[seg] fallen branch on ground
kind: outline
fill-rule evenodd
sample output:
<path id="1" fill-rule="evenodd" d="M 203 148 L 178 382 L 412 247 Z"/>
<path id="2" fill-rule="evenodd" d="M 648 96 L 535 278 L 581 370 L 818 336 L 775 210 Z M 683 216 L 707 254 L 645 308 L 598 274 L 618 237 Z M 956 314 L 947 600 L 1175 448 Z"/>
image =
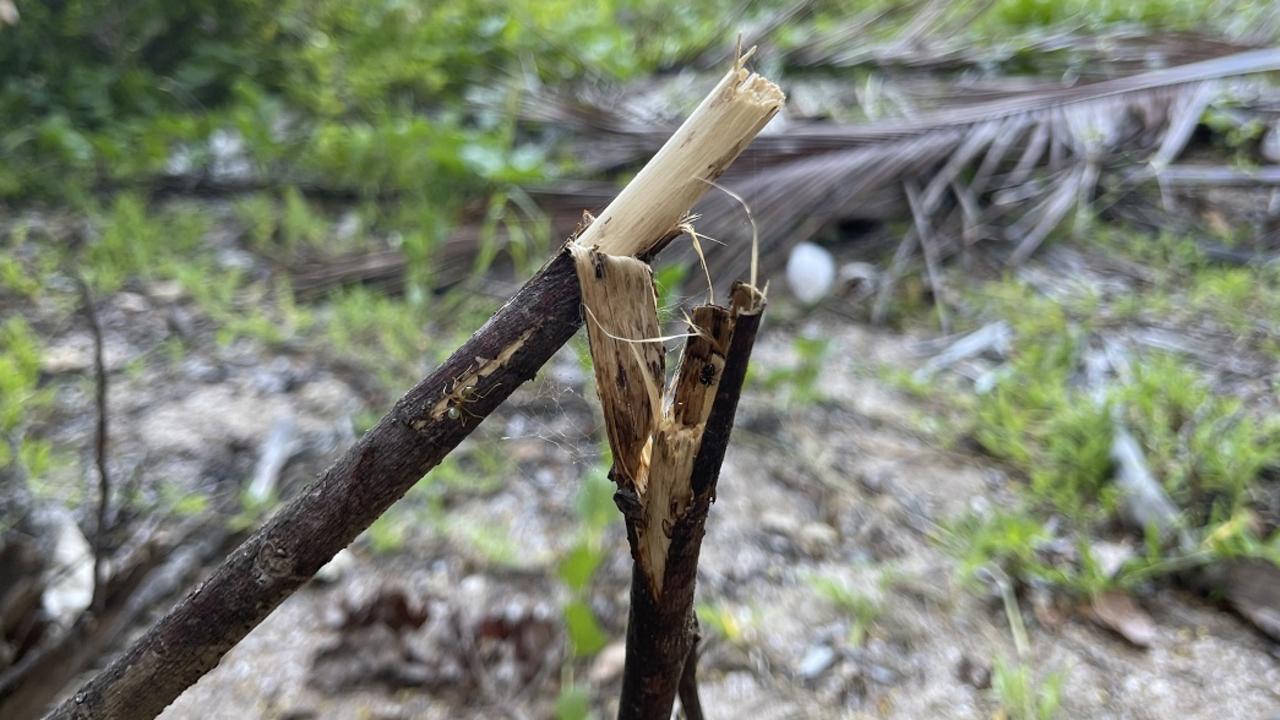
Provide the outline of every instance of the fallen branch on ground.
<path id="1" fill-rule="evenodd" d="M 300 496 L 283 508 L 227 558 L 215 572 L 101 672 L 50 714 L 50 718 L 138 719 L 155 717 L 178 695 L 216 665 L 223 655 L 435 466 L 518 387 L 527 380 L 568 340 L 581 323 L 578 284 L 571 256 L 564 251 L 551 260 L 447 361 L 403 396 L 385 416 Z M 581 235 L 581 239 L 614 255 L 650 257 L 677 235 L 680 222 L 711 181 L 721 174 L 782 105 L 782 93 L 769 81 L 745 70 L 739 61 L 635 179 Z"/>

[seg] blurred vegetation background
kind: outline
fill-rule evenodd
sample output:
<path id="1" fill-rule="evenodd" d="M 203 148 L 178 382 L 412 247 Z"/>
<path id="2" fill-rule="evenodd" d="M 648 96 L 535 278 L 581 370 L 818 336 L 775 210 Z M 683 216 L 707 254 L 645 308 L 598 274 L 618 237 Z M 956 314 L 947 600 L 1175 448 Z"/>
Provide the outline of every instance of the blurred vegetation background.
<path id="1" fill-rule="evenodd" d="M 768 34 L 770 51 L 754 59 L 773 77 L 827 77 L 870 88 L 899 69 L 871 64 L 821 68 L 804 62 L 805 50 L 830 41 L 976 51 L 987 74 L 1063 79 L 1090 74 L 1097 55 L 1047 40 L 1129 33 L 1154 37 L 1236 38 L 1248 33 L 1253 45 L 1275 44 L 1274 7 L 1240 0 L 970 0 L 939 4 L 898 0 L 599 0 L 315 0 L 49 0 L 0 0 L 0 343 L 0 470 L 22 469 L 38 496 L 82 511 L 91 500 L 75 448 L 57 430 L 74 404 L 50 378 L 86 367 L 60 363 L 48 346 L 80 324 L 77 277 L 99 298 L 146 288 L 149 297 L 187 298 L 198 311 L 197 332 L 176 332 L 114 369 L 128 382 L 208 348 L 253 359 L 278 351 L 323 357 L 345 372 L 362 397 L 356 432 L 480 323 L 505 295 L 504 285 L 476 282 L 446 293 L 436 281 L 451 233 L 467 221 L 480 224 L 470 275 L 480 279 L 500 254 L 521 273 L 541 263 L 558 238 L 527 189 L 584 172 L 567 128 L 521 122 L 522 111 L 550 91 L 582 91 L 716 67 L 739 35 Z M 981 453 L 1023 482 L 1017 503 L 955 519 L 938 533 L 964 573 L 996 565 L 1016 578 L 1085 597 L 1135 588 L 1205 559 L 1246 557 L 1280 564 L 1280 531 L 1259 532 L 1254 511 L 1280 465 L 1280 423 L 1257 408 L 1258 387 L 1233 398 L 1184 357 L 1154 356 L 1101 398 L 1079 383 L 1080 359 L 1095 332 L 1154 315 L 1240 337 L 1272 363 L 1280 356 L 1280 272 L 1273 267 L 1220 267 L 1186 237 L 1149 237 L 1110 227 L 1089 240 L 1097 254 L 1154 270 L 1158 278 L 1119 300 L 1078 286 L 1050 297 L 1023 281 L 999 274 L 956 286 L 956 331 L 1006 321 L 1016 347 L 984 393 L 918 381 L 897 368 L 880 368 L 883 384 L 931 402 L 943 425 L 916 428 L 939 446 Z M 1157 536 L 1119 568 L 1104 573 L 1083 540 L 1114 532 L 1119 514 L 1110 449 L 1116 422 L 1133 428 L 1162 484 L 1184 510 L 1195 544 L 1161 547 Z M 501 452 L 468 447 L 369 531 L 373 552 L 395 551 L 417 524 L 448 525 L 498 566 L 516 561 L 521 545 L 503 528 L 449 521 L 449 494 L 488 496 L 514 468 Z M 576 658 L 597 653 L 618 628 L 591 604 L 593 579 L 611 551 L 604 537 L 612 511 L 602 458 L 587 438 L 585 484 L 570 520 L 576 529 L 554 574 L 568 591 L 563 613 Z M 784 310 L 790 360 L 756 371 L 757 389 L 787 414 L 831 402 L 819 382 L 835 359 L 822 334 L 796 331 L 801 322 Z M 300 299 L 287 269 L 369 248 L 393 249 L 410 263 L 396 293 L 358 285 Z M 996 679 L 1012 717 L 1052 716 L 1059 702 L 1013 666 Z M 177 516 L 210 511 L 203 487 L 160 485 L 126 502 Z M 896 327 L 937 329 L 919 280 L 908 279 L 890 317 Z M 825 580 L 821 592 L 855 620 L 857 644 L 873 632 L 879 605 Z M 1261 126 L 1227 123 L 1215 141 L 1230 163 L 1248 166 L 1238 149 L 1259 139 Z M 706 604 L 703 624 L 736 644 L 744 632 L 728 611 Z M 915 25 L 929 8 L 950 18 L 950 38 L 918 38 Z M 685 267 L 660 271 L 664 308 L 675 304 Z M 266 510 L 236 498 L 231 522 L 243 531 Z M 872 120 L 878 109 L 870 104 L 845 108 L 841 121 Z M 587 703 L 566 682 L 565 707 Z"/>

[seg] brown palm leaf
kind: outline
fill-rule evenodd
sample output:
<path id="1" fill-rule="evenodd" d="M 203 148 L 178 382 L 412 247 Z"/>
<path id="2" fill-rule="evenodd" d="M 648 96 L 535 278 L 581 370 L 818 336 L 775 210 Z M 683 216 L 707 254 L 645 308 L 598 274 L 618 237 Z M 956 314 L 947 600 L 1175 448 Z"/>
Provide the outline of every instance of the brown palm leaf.
<path id="1" fill-rule="evenodd" d="M 1238 53 L 1089 84 L 1025 90 L 986 101 L 932 111 L 912 118 L 857 124 L 807 123 L 766 130 L 719 182 L 745 199 L 757 224 L 764 278 L 782 265 L 791 248 L 835 222 L 914 220 L 894 269 L 902 269 L 921 241 L 942 256 L 983 239 L 1012 244 L 1011 262 L 1028 258 L 1074 210 L 1091 201 L 1101 180 L 1122 184 L 1140 182 L 1180 156 L 1206 107 L 1231 91 L 1239 95 L 1239 78 L 1280 69 L 1280 48 Z M 622 169 L 651 152 L 670 132 L 651 111 L 618 106 L 605 97 L 567 102 L 542 96 L 528 105 L 528 119 L 573 130 L 580 138 L 574 155 L 596 174 Z M 712 192 L 696 207 L 698 231 L 723 243 L 707 248 L 706 256 L 713 278 L 726 285 L 748 273 L 752 227 L 741 205 L 726 193 Z M 575 181 L 529 191 L 558 237 L 571 232 L 583 210 L 597 209 L 610 195 L 609 183 Z M 464 222 L 450 241 L 448 266 L 438 268 L 438 286 L 454 283 L 470 272 L 479 222 Z M 914 203 L 907 203 L 907 185 L 919 188 Z M 682 259 L 694 262 L 691 250 Z"/>
<path id="2" fill-rule="evenodd" d="M 911 120 L 846 126 L 810 126 L 762 136 L 722 182 L 746 199 L 756 220 L 766 269 L 779 267 L 789 249 L 832 221 L 912 219 L 904 187 L 913 182 L 921 188 L 915 223 L 949 245 L 983 236 L 1015 243 L 1010 261 L 1027 259 L 1072 210 L 1090 199 L 1103 173 L 1154 164 L 1157 168 L 1177 159 L 1207 106 L 1229 89 L 1225 80 L 1280 69 L 1280 49 L 1242 53 L 1082 86 L 1030 92 L 989 102 L 930 113 Z M 707 253 L 714 277 L 728 281 L 748 270 L 750 232 L 741 209 L 729 197 L 712 195 L 699 206 L 699 230 L 726 243 Z"/>

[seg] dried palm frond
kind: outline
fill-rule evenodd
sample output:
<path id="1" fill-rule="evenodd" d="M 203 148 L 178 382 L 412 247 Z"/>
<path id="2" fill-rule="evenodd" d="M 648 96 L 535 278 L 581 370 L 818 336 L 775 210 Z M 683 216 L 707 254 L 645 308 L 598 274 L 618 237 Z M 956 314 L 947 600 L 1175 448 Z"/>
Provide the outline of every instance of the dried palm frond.
<path id="1" fill-rule="evenodd" d="M 1089 61 L 1087 65 L 1075 68 L 1082 76 L 1097 78 L 1103 74 L 1130 73 L 1154 66 L 1172 66 L 1217 57 L 1260 47 L 1248 38 L 1228 39 L 1189 32 L 1151 33 L 1143 29 L 1123 27 L 1095 34 L 1083 33 L 1075 29 L 1030 33 L 995 47 L 976 46 L 963 34 L 936 32 L 924 43 L 888 43 L 867 46 L 850 43 L 842 33 L 830 35 L 788 53 L 785 62 L 793 68 L 872 67 L 924 70 L 958 70 L 998 66 L 1028 55 L 1045 56 L 1061 55 L 1064 63 L 1079 65 L 1081 60 Z"/>
<path id="2" fill-rule="evenodd" d="M 848 126 L 809 126 L 760 137 L 725 183 L 749 201 L 758 222 L 765 268 L 779 267 L 785 253 L 829 222 L 856 219 L 911 219 L 949 250 L 985 237 L 1015 243 L 1010 261 L 1024 261 L 1071 212 L 1092 197 L 1104 174 L 1123 183 L 1123 171 L 1139 167 L 1161 168 L 1179 156 L 1207 105 L 1236 88 L 1225 80 L 1280 69 L 1280 50 L 1260 50 L 1077 87 L 1030 92 L 975 105 L 927 114 L 911 120 Z M 707 254 L 714 277 L 735 277 L 746 269 L 748 233 L 740 210 L 727 198 L 712 196 L 699 205 L 699 230 L 727 244 Z M 907 203 L 906 184 L 915 182 L 921 189 L 914 211 Z"/>
<path id="3" fill-rule="evenodd" d="M 749 202 L 757 221 L 763 273 L 782 266 L 789 250 L 831 224 L 848 221 L 904 221 L 913 225 L 893 267 L 902 271 L 921 247 L 915 235 L 922 234 L 934 260 L 985 239 L 1011 243 L 1011 261 L 1027 259 L 1058 226 L 1093 199 L 1100 184 L 1119 189 L 1149 180 L 1180 155 L 1207 106 L 1229 96 L 1236 101 L 1259 93 L 1264 85 L 1243 78 L 1280 69 L 1280 49 L 1245 52 L 1083 85 L 1012 90 L 995 99 L 944 108 L 901 119 L 858 124 L 793 123 L 766 129 L 720 182 Z M 572 130 L 580 137 L 573 152 L 593 174 L 625 170 L 634 159 L 650 152 L 669 131 L 651 109 L 657 104 L 615 104 L 606 96 L 566 103 L 543 96 L 529 103 L 529 119 Z M 705 253 L 713 278 L 741 277 L 749 263 L 751 227 L 739 204 L 725 193 L 712 192 L 696 207 L 698 232 L 722 242 Z M 557 238 L 570 234 L 584 209 L 597 210 L 612 191 L 610 183 L 575 181 L 529 191 Z M 480 224 L 464 223 L 448 243 L 449 262 L 437 268 L 440 286 L 455 282 L 469 273 Z M 913 204 L 906 201 L 909 183 L 920 190 Z"/>

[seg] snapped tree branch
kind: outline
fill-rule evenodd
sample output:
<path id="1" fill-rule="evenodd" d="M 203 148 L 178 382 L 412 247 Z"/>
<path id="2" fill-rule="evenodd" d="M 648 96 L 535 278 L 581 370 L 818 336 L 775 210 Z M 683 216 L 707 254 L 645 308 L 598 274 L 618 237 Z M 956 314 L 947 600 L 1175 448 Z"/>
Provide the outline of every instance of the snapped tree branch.
<path id="1" fill-rule="evenodd" d="M 668 717 L 678 691 L 685 696 L 691 712 L 701 712 L 696 691 L 696 669 L 685 665 L 693 661 L 697 635 L 693 599 L 701 542 L 764 304 L 763 292 L 740 282 L 733 287 L 729 308 L 708 304 L 692 310 L 688 339 L 666 404 L 663 395 L 665 349 L 660 338 L 652 269 L 633 258 L 615 257 L 573 242 L 571 249 L 577 268 L 599 396 L 615 465 L 610 475 L 618 486 L 616 499 L 626 521 L 628 541 L 634 563 L 619 720 L 649 720 Z"/>
<path id="2" fill-rule="evenodd" d="M 368 432 L 304 492 L 280 510 L 234 552 L 210 576 L 99 673 L 47 716 L 56 719 L 132 720 L 155 717 L 183 691 L 216 665 L 223 655 L 434 467 L 557 351 L 581 324 L 578 284 L 573 261 L 567 251 L 555 256 L 453 355 L 412 389 Z M 714 178 L 723 172 L 780 107 L 784 96 L 776 86 L 737 63 L 635 179 L 581 234 L 580 240 L 618 255 L 649 258 L 678 234 L 677 226 Z"/>

